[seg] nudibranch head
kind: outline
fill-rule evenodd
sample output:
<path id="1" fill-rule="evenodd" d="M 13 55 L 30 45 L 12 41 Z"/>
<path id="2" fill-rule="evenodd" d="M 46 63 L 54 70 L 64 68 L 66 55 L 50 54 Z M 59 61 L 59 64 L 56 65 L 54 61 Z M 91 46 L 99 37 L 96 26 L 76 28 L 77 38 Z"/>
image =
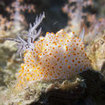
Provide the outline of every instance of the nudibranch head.
<path id="1" fill-rule="evenodd" d="M 27 36 L 29 36 L 28 37 L 27 41 L 25 41 L 19 37 L 18 36 L 18 40 L 15 41 L 18 41 L 20 46 L 25 49 L 24 58 L 24 62 L 25 63 L 21 64 L 21 69 L 17 74 L 17 84 L 18 86 L 27 84 L 27 83 L 35 81 L 48 80 L 49 80 L 68 79 L 90 68 L 90 62 L 85 52 L 83 40 L 84 33 L 84 29 L 83 31 L 80 36 L 81 37 L 75 37 L 74 33 L 72 32 L 68 34 L 63 30 L 61 30 L 55 34 L 53 33 L 46 33 L 45 37 L 38 37 L 40 38 L 36 41 L 34 41 L 35 38 L 33 34 L 33 29 L 36 28 L 35 26 L 39 26 L 35 24 L 33 27 L 31 27 Z M 36 20 L 39 22 L 38 25 L 40 22 L 39 20 L 43 20 L 42 19 L 41 15 L 40 17 L 41 18 Z M 39 35 L 40 31 L 37 32 L 35 31 L 36 34 Z M 43 16 L 44 18 L 44 15 Z"/>

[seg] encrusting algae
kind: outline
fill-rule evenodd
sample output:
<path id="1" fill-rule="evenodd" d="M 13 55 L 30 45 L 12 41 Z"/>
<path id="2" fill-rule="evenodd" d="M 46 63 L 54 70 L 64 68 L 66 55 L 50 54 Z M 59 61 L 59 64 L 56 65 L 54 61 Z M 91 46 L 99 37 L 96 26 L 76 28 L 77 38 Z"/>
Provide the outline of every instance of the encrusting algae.
<path id="1" fill-rule="evenodd" d="M 43 19 L 45 17 L 43 13 L 40 17 L 37 17 L 35 22 L 33 26 L 31 24 L 29 31 L 27 35 L 27 41 L 23 40 L 19 35 L 17 39 L 13 39 L 17 42 L 18 42 L 19 50 L 20 54 L 23 50 L 25 52 L 24 55 L 24 62 L 25 63 L 21 64 L 21 69 L 17 74 L 17 85 L 15 86 L 23 86 L 30 82 L 36 81 L 47 80 L 70 79 L 68 78 L 70 78 L 90 68 L 90 62 L 85 52 L 83 40 L 84 34 L 84 29 L 83 31 L 80 36 L 81 37 L 75 37 L 74 32 L 69 33 L 64 32 L 64 30 L 61 30 L 58 32 L 56 34 L 47 32 L 45 36 L 45 37 L 40 36 L 36 42 L 35 39 L 40 35 L 41 29 L 37 32 L 36 29 Z"/>

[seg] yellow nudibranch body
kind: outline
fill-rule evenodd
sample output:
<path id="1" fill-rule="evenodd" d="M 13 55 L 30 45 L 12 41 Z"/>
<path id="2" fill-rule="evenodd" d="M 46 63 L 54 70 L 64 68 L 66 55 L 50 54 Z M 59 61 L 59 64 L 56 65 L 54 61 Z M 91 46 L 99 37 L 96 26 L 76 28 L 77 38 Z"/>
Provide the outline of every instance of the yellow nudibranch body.
<path id="1" fill-rule="evenodd" d="M 84 44 L 81 38 L 77 37 L 76 38 L 73 32 L 72 32 L 68 34 L 62 30 L 61 30 L 55 34 L 53 33 L 49 33 L 47 32 L 45 37 L 39 37 L 39 39 L 38 40 L 34 42 L 34 46 L 33 50 L 26 50 L 25 54 L 24 55 L 24 62 L 25 63 L 21 64 L 21 69 L 17 74 L 17 84 L 20 85 L 25 84 L 29 82 L 45 80 L 52 80 L 65 79 L 69 79 L 78 74 L 90 68 L 90 62 L 85 52 L 84 45 Z"/>

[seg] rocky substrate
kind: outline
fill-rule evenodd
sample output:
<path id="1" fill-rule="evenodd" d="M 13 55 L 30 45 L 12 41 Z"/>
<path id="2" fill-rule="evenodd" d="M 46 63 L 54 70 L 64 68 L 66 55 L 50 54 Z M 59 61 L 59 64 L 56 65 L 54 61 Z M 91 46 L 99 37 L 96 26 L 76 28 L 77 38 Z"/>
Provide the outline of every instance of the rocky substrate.
<path id="1" fill-rule="evenodd" d="M 82 73 L 78 76 L 71 80 L 72 79 L 68 80 L 52 81 L 47 81 L 37 82 L 29 84 L 30 85 L 26 88 L 18 90 L 11 88 L 7 91 L 6 91 L 1 94 L 7 94 L 2 97 L 4 99 L 6 99 L 5 103 L 2 104 L 5 105 L 104 105 L 105 101 L 105 80 L 104 76 L 100 73 L 93 70 L 89 70 Z M 11 93 L 12 91 L 12 95 Z"/>

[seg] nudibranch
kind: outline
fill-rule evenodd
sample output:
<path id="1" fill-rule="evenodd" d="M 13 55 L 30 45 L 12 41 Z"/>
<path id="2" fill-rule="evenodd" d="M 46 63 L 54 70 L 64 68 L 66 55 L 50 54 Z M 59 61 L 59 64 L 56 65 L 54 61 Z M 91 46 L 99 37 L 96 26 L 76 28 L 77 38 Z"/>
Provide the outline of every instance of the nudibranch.
<path id="1" fill-rule="evenodd" d="M 21 64 L 21 68 L 17 74 L 17 81 L 18 81 L 17 85 L 21 85 L 26 84 L 30 82 L 36 81 L 47 80 L 54 80 L 65 79 L 69 79 L 74 76 L 90 68 L 90 61 L 87 56 L 85 52 L 83 40 L 84 34 L 84 29 L 83 31 L 80 36 L 81 37 L 75 37 L 74 33 L 73 32 L 69 33 L 64 32 L 64 30 L 61 30 L 56 33 L 57 34 L 47 32 L 45 36 L 45 37 L 40 36 L 36 42 L 35 40 L 39 35 L 41 31 L 41 28 L 37 33 L 36 29 L 44 17 L 44 14 L 42 14 L 38 19 L 38 16 L 33 26 L 31 25 L 27 35 L 27 40 L 23 40 L 19 35 L 17 39 L 14 40 L 18 42 L 19 49 L 20 53 L 22 51 L 24 51 L 24 63 Z"/>

